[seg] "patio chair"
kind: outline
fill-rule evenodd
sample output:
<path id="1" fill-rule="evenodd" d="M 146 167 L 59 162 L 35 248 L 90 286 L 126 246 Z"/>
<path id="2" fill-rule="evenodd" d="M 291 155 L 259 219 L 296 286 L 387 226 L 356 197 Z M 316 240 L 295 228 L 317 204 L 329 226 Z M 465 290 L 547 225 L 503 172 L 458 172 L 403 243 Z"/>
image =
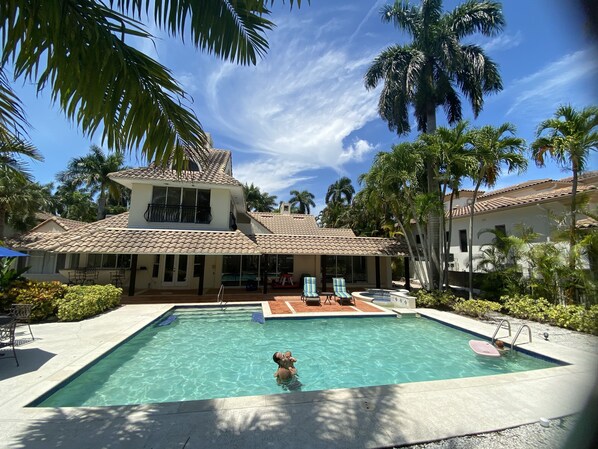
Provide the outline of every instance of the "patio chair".
<path id="1" fill-rule="evenodd" d="M 346 288 L 345 279 L 343 278 L 333 278 L 333 287 L 334 293 L 340 305 L 346 302 L 355 304 L 354 300 L 351 294 L 347 292 Z"/>
<path id="2" fill-rule="evenodd" d="M 316 302 L 321 305 L 319 293 L 316 290 L 316 277 L 304 277 L 304 288 L 303 293 L 301 296 L 302 301 L 306 302 L 306 304 L 309 302 Z"/>
<path id="3" fill-rule="evenodd" d="M 12 348 L 13 356 L 0 357 L 0 360 L 4 358 L 14 358 L 18 367 L 19 363 L 16 355 L 15 346 L 15 336 L 16 320 L 11 320 L 11 321 L 0 325 L 0 349 L 5 348 Z M 2 355 L 5 356 L 4 352 Z"/>
<path id="4" fill-rule="evenodd" d="M 15 321 L 17 325 L 21 324 L 25 324 L 27 325 L 33 341 L 34 339 L 30 325 L 30 319 L 32 308 L 32 304 L 17 303 L 12 305 L 10 311 L 10 315 Z"/>

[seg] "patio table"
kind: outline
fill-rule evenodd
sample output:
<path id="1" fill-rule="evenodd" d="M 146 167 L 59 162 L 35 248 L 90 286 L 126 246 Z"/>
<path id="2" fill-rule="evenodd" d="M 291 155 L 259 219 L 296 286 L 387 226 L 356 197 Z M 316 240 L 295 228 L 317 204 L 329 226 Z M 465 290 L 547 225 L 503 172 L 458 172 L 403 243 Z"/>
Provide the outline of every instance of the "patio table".
<path id="1" fill-rule="evenodd" d="M 332 292 L 321 292 L 321 296 L 322 295 L 326 297 L 324 303 L 332 304 L 331 300 L 334 295 L 334 293 Z"/>

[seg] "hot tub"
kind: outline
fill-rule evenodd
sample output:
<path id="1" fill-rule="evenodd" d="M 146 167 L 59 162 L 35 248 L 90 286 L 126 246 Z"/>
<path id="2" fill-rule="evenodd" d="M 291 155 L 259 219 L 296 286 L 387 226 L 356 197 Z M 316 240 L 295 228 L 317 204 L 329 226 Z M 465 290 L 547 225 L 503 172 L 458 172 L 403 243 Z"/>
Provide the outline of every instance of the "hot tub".
<path id="1" fill-rule="evenodd" d="M 387 289 L 368 289 L 367 291 L 357 292 L 353 292 L 352 295 L 355 299 L 360 299 L 366 301 L 370 301 L 376 304 L 389 307 L 408 308 L 416 308 L 415 297 L 410 295 L 409 296 L 409 291 L 404 289 L 395 290 Z"/>

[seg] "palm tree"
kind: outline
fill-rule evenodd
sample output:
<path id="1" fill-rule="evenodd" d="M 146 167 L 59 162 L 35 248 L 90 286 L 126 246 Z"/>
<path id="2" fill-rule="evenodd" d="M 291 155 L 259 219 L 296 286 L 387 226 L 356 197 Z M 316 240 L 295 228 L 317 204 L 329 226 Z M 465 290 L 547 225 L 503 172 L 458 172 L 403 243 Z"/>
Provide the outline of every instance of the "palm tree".
<path id="1" fill-rule="evenodd" d="M 444 263 L 440 286 L 448 286 L 448 278 L 450 243 L 452 235 L 453 209 L 453 202 L 455 197 L 459 198 L 459 191 L 463 178 L 467 176 L 475 162 L 469 150 L 471 146 L 473 134 L 467 121 L 460 121 L 453 128 L 439 127 L 432 134 L 422 134 L 420 138 L 439 162 L 439 171 L 438 178 L 441 184 L 441 196 L 444 202 L 447 195 L 447 191 L 450 190 L 448 210 L 448 232 L 446 228 L 446 213 L 441 228 L 441 241 L 443 241 Z"/>
<path id="2" fill-rule="evenodd" d="M 141 21 L 153 18 L 155 26 L 183 39 L 187 37 L 198 48 L 223 59 L 244 64 L 253 64 L 269 49 L 265 34 L 275 25 L 265 17 L 271 12 L 265 7 L 275 0 L 172 0 L 166 3 L 162 2 L 122 0 L 108 2 L 100 0 L 35 2 L 23 0 L 7 0 L 0 3 L 0 123 L 16 123 L 17 131 L 27 127 L 20 101 L 8 82 L 9 64 L 13 63 L 14 77 L 36 84 L 39 92 L 47 87 L 69 119 L 76 121 L 86 135 L 92 136 L 99 129 L 103 129 L 103 139 L 111 149 L 128 151 L 140 148 L 146 159 L 166 165 L 173 156 L 178 169 L 183 167 L 185 152 L 190 148 L 206 153 L 208 139 L 194 113 L 182 104 L 189 99 L 168 69 L 124 41 L 133 39 L 153 41 L 153 37 Z M 288 0 L 291 6 L 301 4 L 301 0 Z"/>
<path id="3" fill-rule="evenodd" d="M 27 158 L 40 162 L 44 160 L 43 156 L 39 152 L 32 144 L 12 134 L 0 125 L 0 141 L 0 171 L 9 176 L 21 178 L 21 180 L 30 180 L 30 176 L 28 172 L 27 162 L 22 159 Z"/>
<path id="4" fill-rule="evenodd" d="M 122 153 L 114 153 L 107 156 L 103 153 L 102 149 L 95 145 L 91 145 L 89 155 L 78 158 L 71 159 L 66 170 L 58 173 L 57 178 L 60 182 L 72 185 L 74 188 L 83 186 L 93 195 L 99 194 L 98 202 L 97 219 L 103 219 L 105 215 L 106 203 L 108 195 L 118 199 L 121 195 L 122 186 L 109 178 L 108 174 L 125 169 L 123 165 L 124 157 Z"/>
<path id="5" fill-rule="evenodd" d="M 411 44 L 390 46 L 376 57 L 365 76 L 365 86 L 371 90 L 384 80 L 378 105 L 379 115 L 387 122 L 390 129 L 401 135 L 410 132 L 408 108 L 413 105 L 418 130 L 431 134 L 436 128 L 436 109 L 440 106 L 444 108 L 449 124 L 454 124 L 462 119 L 462 107 L 458 89 L 469 101 L 476 118 L 484 104 L 483 95 L 502 90 L 502 82 L 496 65 L 478 45 L 460 43 L 471 34 L 480 33 L 485 36 L 492 36 L 501 31 L 505 24 L 500 3 L 492 1 L 481 1 L 471 0 L 457 6 L 452 12 L 443 13 L 441 0 L 422 0 L 419 7 L 412 6 L 408 1 L 397 0 L 394 4 L 383 7 L 381 11 L 382 21 L 393 23 L 397 28 L 410 34 L 412 38 Z M 428 236 L 432 250 L 432 286 L 438 288 L 440 275 L 440 213 L 432 212 L 428 219 Z M 426 161 L 427 177 L 427 191 L 441 199 L 436 175 L 438 162 L 432 156 Z"/>
<path id="6" fill-rule="evenodd" d="M 598 150 L 598 107 L 587 107 L 579 111 L 569 105 L 562 105 L 557 108 L 553 118 L 541 122 L 537 130 L 537 140 L 532 143 L 532 156 L 538 166 L 542 167 L 545 163 L 545 158 L 547 154 L 553 158 L 563 167 L 571 170 L 573 174 L 571 196 L 569 241 L 570 249 L 569 266 L 571 270 L 575 270 L 575 258 L 573 248 L 576 243 L 576 235 L 577 187 L 579 174 L 585 170 L 590 152 Z"/>
<path id="7" fill-rule="evenodd" d="M 94 202 L 93 197 L 90 193 L 75 187 L 71 184 L 60 184 L 56 189 L 52 196 L 53 209 L 49 211 L 64 218 L 86 222 L 96 221 L 98 205 Z"/>
<path id="8" fill-rule="evenodd" d="M 332 203 L 338 203 L 350 205 L 354 194 L 355 194 L 355 190 L 351 183 L 351 179 L 347 177 L 342 177 L 334 183 L 330 185 L 328 189 L 325 197 L 325 201 L 327 204 Z"/>
<path id="9" fill-rule="evenodd" d="M 525 141 L 515 136 L 515 127 L 509 123 L 505 123 L 498 127 L 485 126 L 474 131 L 472 155 L 478 163 L 471 175 L 475 185 L 470 207 L 469 231 L 468 235 L 469 279 L 469 299 L 473 299 L 473 230 L 475 206 L 479 189 L 482 184 L 492 188 L 496 183 L 505 164 L 508 174 L 515 170 L 522 172 L 527 168 L 527 160 L 524 155 Z"/>
<path id="10" fill-rule="evenodd" d="M 245 184 L 243 188 L 246 204 L 247 211 L 264 212 L 272 212 L 276 206 L 276 200 L 277 196 L 268 194 L 267 192 L 261 192 L 260 188 L 256 186 L 252 183 L 251 185 Z"/>
<path id="11" fill-rule="evenodd" d="M 26 160 L 23 158 L 27 158 L 38 161 L 43 161 L 43 157 L 32 144 L 14 135 L 0 123 L 0 240 L 4 237 L 4 228 L 6 220 L 6 215 L 14 208 L 20 205 L 24 206 L 28 204 L 27 187 L 31 183 Z"/>
<path id="12" fill-rule="evenodd" d="M 289 203 L 293 206 L 298 205 L 298 212 L 301 214 L 310 214 L 310 206 L 315 207 L 316 205 L 314 201 L 315 196 L 311 193 L 306 190 L 300 192 L 296 190 L 290 191 L 291 198 L 289 199 Z"/>

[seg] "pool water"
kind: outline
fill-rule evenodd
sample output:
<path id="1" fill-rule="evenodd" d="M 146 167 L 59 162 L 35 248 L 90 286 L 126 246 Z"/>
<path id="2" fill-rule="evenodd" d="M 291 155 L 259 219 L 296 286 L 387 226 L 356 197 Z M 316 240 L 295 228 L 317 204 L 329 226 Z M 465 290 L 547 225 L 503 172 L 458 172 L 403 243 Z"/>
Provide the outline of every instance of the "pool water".
<path id="1" fill-rule="evenodd" d="M 177 308 L 172 311 L 177 317 L 170 325 L 162 326 L 152 324 L 86 369 L 37 405 L 44 407 L 75 406 L 102 406 L 180 401 L 281 393 L 290 390 L 277 384 L 273 376 L 276 366 L 272 359 L 274 351 L 291 350 L 296 358 L 300 384 L 294 384 L 292 390 L 308 391 L 381 385 L 508 373 L 554 367 L 554 363 L 517 352 L 497 359 L 477 356 L 469 349 L 468 340 L 477 337 L 425 318 L 374 317 L 370 318 L 322 318 L 291 320 L 268 320 L 263 325 L 251 320 L 253 313 L 262 309 L 254 307 L 228 308 Z"/>

